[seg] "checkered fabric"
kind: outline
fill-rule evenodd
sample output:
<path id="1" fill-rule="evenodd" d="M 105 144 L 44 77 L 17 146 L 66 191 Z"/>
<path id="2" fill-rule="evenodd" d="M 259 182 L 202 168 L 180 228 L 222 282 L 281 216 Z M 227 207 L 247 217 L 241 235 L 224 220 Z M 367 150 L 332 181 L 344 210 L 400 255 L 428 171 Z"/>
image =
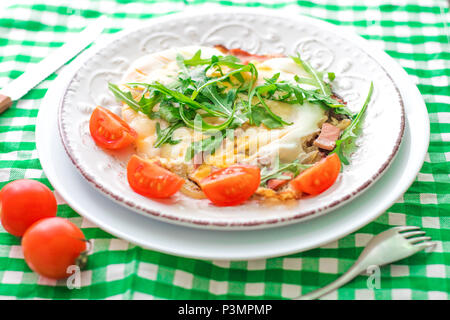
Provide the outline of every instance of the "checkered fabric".
<path id="1" fill-rule="evenodd" d="M 87 238 L 92 240 L 93 250 L 86 268 L 82 273 L 81 289 L 67 289 L 65 280 L 58 282 L 46 279 L 31 271 L 24 261 L 19 239 L 7 233 L 0 226 L 0 298 L 25 299 L 154 299 L 287 299 L 323 286 L 333 280 L 351 266 L 371 237 L 395 225 L 414 225 L 422 227 L 439 244 L 433 253 L 421 253 L 381 269 L 380 289 L 368 289 L 366 277 L 362 276 L 326 297 L 330 299 L 448 299 L 450 288 L 450 78 L 449 13 L 447 0 L 387 0 L 310 0 L 288 1 L 264 0 L 254 1 L 236 0 L 212 1 L 190 0 L 183 1 L 119 0 L 37 0 L 31 1 L 11 0 L 0 3 L 0 88 L 61 45 L 98 15 L 105 14 L 110 18 L 114 27 L 104 32 L 113 33 L 126 27 L 132 22 L 180 11 L 189 6 L 239 6 L 264 7 L 307 15 L 344 27 L 364 37 L 384 50 L 404 68 L 416 84 L 425 99 L 431 123 L 431 142 L 425 162 L 416 179 L 405 195 L 375 221 L 354 233 L 326 246 L 294 255 L 255 261 L 224 262 L 206 261 L 183 258 L 146 250 L 110 235 L 80 216 L 64 203 L 59 204 L 58 215 L 69 219 L 81 228 Z M 41 167 L 35 146 L 35 123 L 42 99 L 57 74 L 53 74 L 0 116 L 0 187 L 13 180 L 21 178 L 36 179 L 50 186 Z"/>

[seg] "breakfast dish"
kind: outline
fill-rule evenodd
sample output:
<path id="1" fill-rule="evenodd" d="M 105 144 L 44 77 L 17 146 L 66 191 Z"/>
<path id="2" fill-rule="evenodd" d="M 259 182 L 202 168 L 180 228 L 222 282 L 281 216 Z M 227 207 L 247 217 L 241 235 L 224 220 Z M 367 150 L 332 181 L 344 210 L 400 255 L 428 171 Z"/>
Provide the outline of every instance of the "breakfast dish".
<path id="1" fill-rule="evenodd" d="M 213 47 L 194 46 L 169 49 L 141 57 L 130 66 L 119 85 L 110 83 L 108 88 L 122 104 L 121 118 L 102 107 L 97 107 L 90 118 L 90 133 L 97 145 L 103 148 L 117 150 L 134 144 L 136 152 L 127 163 L 127 176 L 129 185 L 135 192 L 150 198 L 167 198 L 179 191 L 195 199 L 208 199 L 217 206 L 239 205 L 249 199 L 268 201 L 286 201 L 319 194 L 329 188 L 340 174 L 341 161 L 348 165 L 347 157 L 358 133 L 362 117 L 369 103 L 373 88 L 371 84 L 365 103 L 357 115 L 347 108 L 346 102 L 331 90 L 335 73 L 317 71 L 298 54 L 294 56 L 251 54 L 241 49 L 229 49 L 220 45 Z"/>
<path id="2" fill-rule="evenodd" d="M 304 17 L 279 16 L 265 11 L 261 13 L 250 11 L 216 12 L 206 12 L 177 14 L 152 20 L 132 29 L 125 30 L 93 48 L 74 72 L 63 93 L 58 110 L 58 127 L 63 146 L 75 168 L 96 192 L 139 214 L 166 222 L 194 227 L 226 230 L 233 229 L 267 228 L 318 217 L 354 200 L 384 174 L 399 150 L 405 123 L 403 100 L 386 64 L 379 61 L 365 42 L 358 37 L 337 33 L 328 24 Z M 177 51 L 188 62 L 200 50 L 200 59 L 231 56 L 215 47 L 218 43 L 232 49 L 241 61 L 235 63 L 247 68 L 254 64 L 259 79 L 252 88 L 263 85 L 279 72 L 277 83 L 284 81 L 285 71 L 257 70 L 261 65 L 284 59 L 291 62 L 298 57 L 324 76 L 319 78 L 330 87 L 333 101 L 349 110 L 349 114 L 339 114 L 339 120 L 351 120 L 350 125 L 339 133 L 334 151 L 314 146 L 315 139 L 298 162 L 286 158 L 290 143 L 274 145 L 271 139 L 280 140 L 264 134 L 293 130 L 297 125 L 290 124 L 298 119 L 271 107 L 274 103 L 267 92 L 258 92 L 272 113 L 287 123 L 277 128 L 267 128 L 278 120 L 269 113 L 255 92 L 252 101 L 252 111 L 262 111 L 254 119 L 262 121 L 258 126 L 247 122 L 232 129 L 228 116 L 205 117 L 206 110 L 193 110 L 189 105 L 184 107 L 183 114 L 188 123 L 197 128 L 206 124 L 213 128 L 225 123 L 225 127 L 213 134 L 213 130 L 192 130 L 183 119 L 179 127 L 172 129 L 176 123 L 159 118 L 152 119 L 140 111 L 134 119 L 129 106 L 109 89 L 115 87 L 139 103 L 139 91 L 147 87 L 129 84 L 139 82 L 158 85 L 134 70 L 144 71 L 145 58 L 171 51 L 174 77 L 178 75 Z M 218 179 L 213 179 L 223 183 L 222 175 L 217 174 L 235 166 L 255 167 L 259 170 L 238 169 L 238 178 L 242 174 L 252 177 L 241 200 L 220 204 L 205 188 L 204 177 L 196 183 L 192 173 L 209 165 Z M 316 195 L 302 189 L 301 193 L 291 193 L 290 171 L 295 175 L 313 177 L 317 167 L 323 160 L 303 161 L 305 153 L 316 147 L 321 158 L 339 158 L 340 171 L 335 164 L 332 172 L 338 172 L 336 180 L 327 189 Z M 127 147 L 116 149 L 107 149 L 96 143 L 90 129 L 90 121 L 96 107 L 98 115 L 113 113 L 118 118 L 113 123 L 118 124 L 122 122 L 131 129 L 116 146 L 129 143 Z M 127 169 L 132 155 L 138 165 L 130 168 L 143 168 L 152 163 L 150 171 L 174 174 L 170 189 L 160 188 L 168 194 L 139 194 L 132 188 Z M 227 134 L 228 129 L 249 134 L 243 141 L 264 141 L 254 144 L 245 152 L 228 153 L 225 142 L 232 140 Z M 239 92 L 235 112 L 237 116 L 245 115 L 241 108 L 248 100 L 248 92 Z M 320 138 L 324 122 L 337 127 L 337 124 L 326 120 L 317 124 L 301 121 L 311 129 Z M 309 96 L 296 109 L 289 105 L 293 113 L 315 108 Z M 193 92 L 186 92 L 185 96 L 210 108 L 213 103 L 208 104 L 201 92 L 192 98 Z M 154 121 L 153 132 L 142 131 L 136 123 Z M 155 148 L 158 131 L 161 137 L 173 137 Z M 204 145 L 192 145 L 195 139 L 212 138 Z M 267 184 L 273 179 L 283 184 L 279 189 L 270 182 L 272 189 Z M 187 150 L 202 151 L 193 153 L 191 160 L 186 160 Z M 333 129 L 321 138 L 334 137 L 337 130 Z M 309 93 L 313 88 L 297 83 L 294 78 L 293 85 L 300 85 Z M 223 156 L 229 154 L 242 157 L 235 161 Z M 218 143 L 213 153 L 202 147 L 215 147 L 216 136 Z M 302 80 L 309 78 L 306 72 L 298 77 Z M 160 110 L 156 104 L 152 110 L 158 115 Z M 135 182 L 142 181 L 145 187 L 146 178 L 140 177 Z M 166 135 L 170 130 L 177 131 L 174 135 Z M 167 87 L 163 77 L 159 83 Z M 243 56 L 244 50 L 253 54 Z M 299 99 L 293 94 L 290 100 Z M 327 143 L 322 138 L 317 143 Z M 242 185 L 231 183 L 234 188 Z M 267 60 L 265 54 L 273 54 Z"/>

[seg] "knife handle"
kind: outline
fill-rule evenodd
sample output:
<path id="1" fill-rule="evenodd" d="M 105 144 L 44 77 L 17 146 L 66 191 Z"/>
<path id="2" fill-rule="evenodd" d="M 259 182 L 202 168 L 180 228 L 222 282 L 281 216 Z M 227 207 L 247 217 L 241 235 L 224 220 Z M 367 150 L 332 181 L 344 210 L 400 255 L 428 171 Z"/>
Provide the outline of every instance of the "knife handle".
<path id="1" fill-rule="evenodd" d="M 12 105 L 12 101 L 10 97 L 0 94 L 0 114 L 1 114 L 5 111 Z"/>

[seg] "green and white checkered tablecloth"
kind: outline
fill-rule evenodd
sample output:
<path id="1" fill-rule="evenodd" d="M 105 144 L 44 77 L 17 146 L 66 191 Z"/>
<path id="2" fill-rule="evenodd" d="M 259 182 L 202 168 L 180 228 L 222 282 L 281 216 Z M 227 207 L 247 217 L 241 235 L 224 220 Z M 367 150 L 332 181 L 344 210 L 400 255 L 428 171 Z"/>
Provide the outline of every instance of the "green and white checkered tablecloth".
<path id="1" fill-rule="evenodd" d="M 0 227 L 0 298 L 93 299 L 129 299 L 136 298 L 177 299 L 272 299 L 289 298 L 325 285 L 349 268 L 372 236 L 392 226 L 405 224 L 421 226 L 438 244 L 434 252 L 429 254 L 421 253 L 381 269 L 381 288 L 372 290 L 367 287 L 367 277 L 362 276 L 326 297 L 333 299 L 447 299 L 450 292 L 450 78 L 449 12 L 447 0 L 368 0 L 364 1 L 352 0 L 261 0 L 257 1 L 233 0 L 214 1 L 86 0 L 11 0 L 0 3 L 0 88 L 46 56 L 101 13 L 110 17 L 112 27 L 105 32 L 114 33 L 139 20 L 180 11 L 189 6 L 259 6 L 309 15 L 349 29 L 378 45 L 399 63 L 416 83 L 426 102 L 431 124 L 431 140 L 426 160 L 415 181 L 403 197 L 375 221 L 354 233 L 326 246 L 290 256 L 254 261 L 225 262 L 205 261 L 183 258 L 144 249 L 111 236 L 80 216 L 62 201 L 59 206 L 58 215 L 69 219 L 82 228 L 83 233 L 93 242 L 93 250 L 86 269 L 82 273 L 81 289 L 68 290 L 65 281 L 56 282 L 40 277 L 28 268 L 23 258 L 19 239 L 7 233 Z M 37 155 L 34 135 L 36 118 L 43 96 L 58 74 L 53 74 L 0 116 L 0 187 L 15 179 L 30 178 L 49 184 L 43 172 Z"/>

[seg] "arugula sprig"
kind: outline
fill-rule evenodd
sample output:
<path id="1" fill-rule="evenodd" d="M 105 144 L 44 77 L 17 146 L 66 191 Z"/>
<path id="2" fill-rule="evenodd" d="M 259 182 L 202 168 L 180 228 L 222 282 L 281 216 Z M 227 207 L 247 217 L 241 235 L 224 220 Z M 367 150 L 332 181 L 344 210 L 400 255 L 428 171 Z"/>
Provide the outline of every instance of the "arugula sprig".
<path id="1" fill-rule="evenodd" d="M 272 167 L 263 167 L 261 171 L 261 186 L 264 186 L 268 180 L 274 179 L 278 179 L 283 180 L 292 178 L 284 174 L 288 172 L 293 173 L 293 177 L 295 177 L 302 171 L 312 166 L 307 164 L 301 164 L 299 160 L 295 160 L 294 162 L 290 163 L 280 164 L 279 158 L 277 156 Z"/>
<path id="2" fill-rule="evenodd" d="M 306 61 L 302 60 L 299 54 L 298 53 L 296 57 L 291 57 L 295 63 L 296 63 L 302 67 L 306 72 L 312 76 L 313 83 L 320 89 L 320 93 L 324 96 L 328 96 L 331 95 L 331 90 L 330 86 L 322 80 L 323 75 L 316 70 Z"/>
<path id="3" fill-rule="evenodd" d="M 197 102 L 191 98 L 177 91 L 173 90 L 162 84 L 158 82 L 151 84 L 139 82 L 129 83 L 126 84 L 133 87 L 140 86 L 146 87 L 148 88 L 152 88 L 168 96 L 170 96 L 177 100 L 180 103 L 187 105 L 191 108 L 195 110 L 201 109 L 213 116 L 221 117 L 227 115 L 223 113 L 212 109 L 207 106 L 203 104 Z"/>
<path id="4" fill-rule="evenodd" d="M 184 57 L 180 55 L 177 56 L 177 61 L 179 65 L 190 66 L 209 65 L 213 65 L 219 63 L 236 63 L 240 62 L 238 58 L 234 56 L 230 55 L 224 56 L 218 56 L 214 55 L 210 58 L 201 59 L 201 50 L 199 50 L 189 59 L 184 59 Z"/>
<path id="5" fill-rule="evenodd" d="M 368 94 L 364 103 L 362 107 L 356 116 L 351 123 L 342 133 L 340 137 L 336 142 L 336 148 L 330 153 L 337 153 L 342 162 L 347 165 L 349 162 L 347 158 L 350 153 L 354 150 L 356 137 L 358 136 L 363 117 L 371 98 L 373 91 L 373 82 L 371 82 Z"/>
<path id="6" fill-rule="evenodd" d="M 233 134 L 232 132 L 223 130 L 218 134 L 212 134 L 208 137 L 201 140 L 192 142 L 188 148 L 185 155 L 185 160 L 188 161 L 192 160 L 196 154 L 200 153 L 204 153 L 204 155 L 213 154 L 217 148 L 221 145 L 224 140 L 231 137 Z"/>
<path id="7" fill-rule="evenodd" d="M 117 99 L 122 101 L 129 105 L 133 110 L 137 112 L 139 111 L 145 114 L 150 117 L 152 117 L 152 110 L 154 106 L 162 100 L 162 96 L 156 92 L 150 99 L 145 97 L 147 90 L 143 91 L 140 98 L 138 102 L 132 96 L 131 92 L 127 92 L 120 90 L 118 86 L 112 83 L 108 83 L 108 87 Z"/>
<path id="8" fill-rule="evenodd" d="M 264 84 L 255 86 L 259 74 L 254 64 L 249 63 L 244 66 L 236 56 L 213 56 L 204 60 L 199 49 L 189 60 L 178 54 L 176 61 L 179 66 L 180 70 L 172 83 L 164 84 L 157 82 L 148 83 L 142 82 L 127 83 L 126 87 L 141 90 L 139 99 L 134 99 L 131 92 L 122 91 L 118 86 L 110 83 L 109 88 L 118 100 L 125 102 L 135 111 L 143 113 L 152 119 L 161 119 L 167 121 L 168 125 L 164 130 L 157 124 L 157 140 L 154 147 L 159 147 L 165 143 L 174 144 L 180 142 L 171 138 L 174 131 L 183 126 L 199 130 L 206 134 L 214 132 L 215 136 L 194 143 L 189 150 L 187 157 L 193 157 L 195 153 L 203 151 L 214 152 L 228 129 L 234 129 L 247 121 L 252 125 L 258 126 L 262 124 L 271 129 L 291 125 L 271 110 L 269 100 L 301 105 L 305 102 L 317 103 L 328 108 L 332 108 L 335 113 L 345 114 L 349 116 L 353 115 L 347 108 L 333 97 L 330 85 L 323 80 L 324 74 L 312 68 L 310 64 L 298 57 L 293 57 L 294 61 L 303 67 L 311 78 L 294 77 L 293 81 L 280 80 L 279 72 L 266 80 Z M 218 125 L 213 125 L 204 120 L 212 117 L 220 117 L 224 121 Z M 317 89 L 304 89 L 301 84 L 310 84 Z M 332 73 L 326 75 L 331 82 L 336 76 Z M 218 131 L 223 135 L 221 139 L 215 138 Z M 220 76 L 209 75 L 209 69 L 213 71 Z M 154 110 L 158 104 L 158 110 Z"/>
<path id="9" fill-rule="evenodd" d="M 178 122 L 176 123 L 171 125 L 164 129 L 160 129 L 160 123 L 156 123 L 156 127 L 157 139 L 154 145 L 155 147 L 159 147 L 163 144 L 167 143 L 173 145 L 177 144 L 182 140 L 174 140 L 172 139 L 173 133 L 175 130 L 183 126 L 183 122 Z"/>

